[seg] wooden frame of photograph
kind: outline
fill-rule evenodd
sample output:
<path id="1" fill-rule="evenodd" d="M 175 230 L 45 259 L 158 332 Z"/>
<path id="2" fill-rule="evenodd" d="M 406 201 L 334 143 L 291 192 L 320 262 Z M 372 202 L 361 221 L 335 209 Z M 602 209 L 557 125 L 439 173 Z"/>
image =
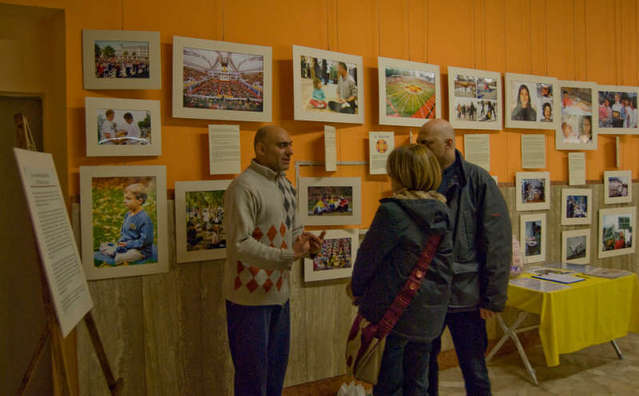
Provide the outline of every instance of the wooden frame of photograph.
<path id="1" fill-rule="evenodd" d="M 502 88 L 501 73 L 497 72 L 456 67 L 448 67 L 449 120 L 451 124 L 454 128 L 467 129 L 501 130 L 503 125 L 502 98 Z M 470 103 L 474 106 L 474 102 L 481 100 L 494 100 L 495 104 L 493 106 L 494 120 L 489 120 L 482 121 L 458 119 L 456 107 L 466 103 Z M 495 98 L 484 98 L 484 96 L 480 96 L 476 80 L 480 78 L 495 80 L 496 85 L 493 90 L 495 93 Z M 466 77 L 473 77 L 474 81 L 464 86 L 457 87 L 465 94 L 456 95 L 456 82 L 459 75 Z M 475 111 L 479 113 L 479 105 Z M 468 82 L 464 78 L 463 83 Z"/>
<path id="2" fill-rule="evenodd" d="M 314 270 L 314 262 L 322 257 L 321 252 L 316 258 L 312 259 L 308 257 L 304 259 L 304 281 L 307 282 L 321 281 L 337 279 L 348 278 L 352 276 L 353 269 L 359 245 L 359 229 L 340 229 L 338 230 L 327 230 L 323 240 L 325 244 L 332 240 L 341 239 L 350 239 L 350 267 L 346 268 L 342 268 L 318 270 Z M 310 231 L 314 234 L 319 236 L 322 231 Z"/>
<path id="3" fill-rule="evenodd" d="M 300 224 L 309 225 L 361 225 L 361 178 L 347 178 L 325 177 L 323 178 L 300 178 L 298 190 L 298 215 Z M 316 194 L 321 193 L 322 188 L 332 188 L 351 188 L 351 199 L 349 203 L 350 209 L 350 214 L 346 214 L 330 215 L 330 213 L 341 213 L 339 209 L 331 210 L 328 214 L 315 208 L 318 202 L 313 205 L 313 209 L 309 210 L 309 190 L 314 189 L 318 190 Z"/>
<path id="4" fill-rule="evenodd" d="M 546 210 L 550 209 L 551 195 L 551 187 L 550 172 L 516 172 L 516 181 L 515 185 L 516 191 L 516 210 L 519 211 Z M 533 179 L 544 179 L 544 200 L 541 202 L 534 202 L 528 203 L 524 202 L 524 191 L 523 191 L 525 180 L 530 180 Z"/>
<path id="5" fill-rule="evenodd" d="M 636 223 L 636 207 L 632 206 L 624 207 L 604 209 L 599 210 L 598 244 L 597 250 L 599 258 L 615 257 L 620 255 L 633 254 L 635 251 L 634 237 L 633 233 Z M 630 228 L 631 238 L 631 246 L 609 249 L 607 250 L 603 248 L 608 244 L 606 239 L 604 236 L 605 221 L 607 216 L 621 216 L 626 214 L 629 218 L 627 222 L 624 222 L 624 227 Z M 617 224 L 612 227 L 619 228 L 619 218 L 617 217 Z M 610 241 L 615 245 L 621 241 L 615 240 Z M 614 228 L 611 232 L 615 232 Z"/>
<path id="6" fill-rule="evenodd" d="M 561 225 L 586 225 L 592 223 L 592 209 L 593 205 L 592 196 L 592 189 L 573 189 L 568 188 L 562 189 L 561 220 Z M 586 210 L 585 217 L 568 217 L 568 196 L 582 196 L 586 197 Z M 579 209 L 580 213 L 584 211 Z"/>
<path id="7" fill-rule="evenodd" d="M 588 227 L 588 229 L 581 229 L 565 231 L 562 232 L 562 253 L 561 260 L 562 264 L 590 264 L 591 238 L 591 231 Z M 568 258 L 568 240 L 572 238 L 577 238 L 580 237 L 584 237 L 585 245 L 583 253 L 583 257 L 579 257 L 571 259 Z"/>
<path id="8" fill-rule="evenodd" d="M 363 60 L 361 56 L 353 55 L 301 46 L 293 45 L 292 51 L 293 57 L 294 114 L 294 120 L 349 123 L 356 123 L 360 124 L 364 122 L 365 106 Z M 302 57 L 309 57 L 338 62 L 343 62 L 349 65 L 354 65 L 356 69 L 356 76 L 357 96 L 356 103 L 357 113 L 338 112 L 329 110 L 332 102 L 344 109 L 353 107 L 345 104 L 338 105 L 336 101 L 331 101 L 327 94 L 325 100 L 319 100 L 317 106 L 312 105 L 314 99 L 312 95 L 313 88 L 313 81 L 311 77 L 302 77 Z M 329 80 L 330 72 L 325 75 L 323 80 Z M 327 81 L 322 81 L 322 93 Z"/>
<path id="9" fill-rule="evenodd" d="M 632 170 L 621 170 L 619 171 L 605 171 L 603 176 L 604 180 L 604 187 L 603 191 L 604 195 L 604 204 L 609 204 L 632 203 Z M 623 184 L 623 180 L 627 180 L 627 184 L 625 187 L 626 195 L 616 196 L 610 196 L 610 189 L 612 188 L 624 190 Z M 611 185 L 611 179 L 615 178 L 621 181 L 623 185 L 615 187 Z"/>
<path id="10" fill-rule="evenodd" d="M 613 86 L 597 85 L 597 90 L 598 120 L 598 134 L 605 134 L 621 135 L 628 134 L 639 134 L 639 127 L 637 113 L 637 103 L 639 100 L 639 87 L 621 86 Z M 633 96 L 635 105 L 634 111 L 634 122 L 635 126 L 623 127 L 614 127 L 606 120 L 601 120 L 600 108 L 601 104 L 599 104 L 601 92 L 625 93 Z M 613 103 L 610 103 L 611 111 L 611 118 L 614 113 L 612 109 Z"/>
<path id="11" fill-rule="evenodd" d="M 185 118 L 263 122 L 271 122 L 272 118 L 272 47 L 200 39 L 177 36 L 173 36 L 173 77 L 172 100 L 172 117 Z M 184 53 L 185 49 L 196 50 L 210 52 L 223 51 L 246 56 L 246 62 L 252 57 L 262 57 L 262 107 L 261 111 L 246 110 L 214 109 L 202 107 L 190 107 L 184 106 Z M 226 79 L 230 73 L 226 72 Z M 253 87 L 256 91 L 260 87 Z"/>
<path id="12" fill-rule="evenodd" d="M 564 81 L 560 80 L 558 83 L 558 90 L 560 94 L 560 105 L 556 130 L 556 137 L 555 141 L 557 150 L 596 150 L 598 143 L 598 109 L 595 105 L 597 102 L 597 88 L 596 84 L 592 82 L 576 81 Z M 588 114 L 567 114 L 577 111 L 586 112 L 587 104 L 583 103 L 583 106 L 576 105 L 569 107 L 578 108 L 568 111 L 564 111 L 564 88 L 573 89 L 591 89 L 590 119 L 591 123 L 591 133 L 592 137 L 589 142 L 579 142 L 580 137 L 575 135 L 573 142 L 565 142 L 563 129 L 565 122 L 566 128 L 570 127 L 572 131 L 582 129 L 584 124 L 581 118 L 586 117 Z M 582 125 L 578 125 L 581 121 Z"/>
<path id="13" fill-rule="evenodd" d="M 166 179 L 166 167 L 162 165 L 154 166 L 80 166 L 81 208 L 82 250 L 82 258 L 88 280 L 145 275 L 157 273 L 167 272 L 169 268 L 167 214 Z M 124 216 L 128 211 L 123 203 L 122 197 L 109 197 L 106 193 L 95 196 L 94 179 L 114 179 L 120 187 L 110 187 L 111 190 L 119 190 L 127 183 L 144 183 L 144 179 L 152 179 L 155 189 L 147 192 L 149 196 L 154 196 L 154 203 L 149 202 L 148 196 L 143 205 L 155 205 L 154 213 L 147 213 L 151 218 L 155 217 L 156 221 L 153 234 L 155 240 L 152 246 L 152 258 L 157 260 L 149 263 L 147 258 L 131 265 L 118 265 L 114 263 L 106 263 L 102 247 L 107 243 L 112 243 L 111 247 L 115 248 L 122 231 Z M 98 229 L 101 234 L 109 232 L 112 238 L 101 241 L 97 251 L 94 247 L 94 233 L 96 229 L 94 225 L 94 199 L 98 200 L 106 207 L 120 207 L 121 216 L 112 213 L 108 216 L 101 216 L 102 220 L 106 219 L 113 223 Z M 124 184 L 117 179 L 127 179 Z M 135 226 L 131 226 L 130 230 L 135 230 Z"/>
<path id="14" fill-rule="evenodd" d="M 120 89 L 132 90 L 135 89 L 161 89 L 162 85 L 160 32 L 138 31 L 110 30 L 92 30 L 84 29 L 82 33 L 83 57 L 83 81 L 85 90 L 98 89 L 96 90 L 107 89 L 111 90 Z M 99 78 L 96 74 L 96 68 L 95 49 L 99 45 L 95 43 L 100 41 L 111 42 L 126 42 L 147 43 L 149 76 L 146 78 Z M 118 51 L 112 47 L 112 50 Z M 130 48 L 136 49 L 134 46 Z"/>
<path id="15" fill-rule="evenodd" d="M 520 215 L 520 245 L 523 250 L 525 264 L 545 261 L 546 255 L 546 241 L 548 234 L 547 230 L 546 213 L 538 213 L 536 214 Z M 526 224 L 532 222 L 540 222 L 541 228 L 540 236 L 541 242 L 531 240 L 529 242 L 526 233 Z M 534 243 L 541 245 L 538 251 L 535 247 Z M 529 245 L 531 254 L 529 256 Z"/>
<path id="16" fill-rule="evenodd" d="M 223 247 L 219 242 L 225 242 L 224 240 L 217 242 L 218 246 L 208 248 L 189 251 L 187 244 L 189 244 L 187 230 L 187 194 L 193 192 L 220 192 L 224 193 L 230 184 L 232 180 L 204 180 L 202 181 L 181 181 L 175 182 L 175 208 L 176 230 L 176 250 L 178 263 L 187 262 L 212 260 L 223 259 L 226 257 L 226 243 Z M 217 219 L 217 221 L 211 221 L 217 225 L 223 227 L 223 220 Z M 210 214 L 207 214 L 208 217 L 214 217 Z M 217 232 L 212 232 L 218 237 Z"/>
<path id="17" fill-rule="evenodd" d="M 378 57 L 379 105 L 379 125 L 391 125 L 420 127 L 431 119 L 437 118 L 441 118 L 441 92 L 440 69 L 439 65 L 434 65 L 423 63 L 382 57 Z M 388 107 L 393 105 L 387 102 L 387 82 L 386 69 L 397 69 L 403 72 L 407 72 L 412 75 L 418 73 L 428 73 L 433 75 L 433 79 L 435 102 L 431 101 L 432 95 L 419 108 L 413 115 L 430 103 L 430 114 L 426 114 L 429 118 L 396 115 L 388 115 Z M 426 85 L 422 87 L 414 86 L 418 89 L 427 89 Z M 409 96 L 414 94 L 407 91 L 403 93 Z M 407 90 L 401 86 L 400 89 Z"/>
<path id="18" fill-rule="evenodd" d="M 162 152 L 162 141 L 161 108 L 160 101 L 156 100 L 121 99 L 97 97 L 85 97 L 85 119 L 86 151 L 87 157 L 98 156 L 159 156 Z M 140 127 L 140 122 L 145 122 L 147 117 L 150 123 L 150 144 L 144 143 L 147 139 L 140 138 L 144 144 L 127 144 L 138 139 L 128 139 L 124 137 L 118 137 L 115 129 L 127 124 L 123 117 L 127 113 L 132 114 L 138 132 L 145 129 Z M 110 122 L 115 136 L 109 140 L 115 143 L 99 144 L 102 140 L 102 129 L 106 122 Z M 114 121 L 107 119 L 108 115 L 100 113 L 108 110 L 114 110 Z M 141 113 L 147 112 L 144 120 L 138 121 L 133 113 Z"/>
<path id="19" fill-rule="evenodd" d="M 556 130 L 559 119 L 555 110 L 560 109 L 560 103 L 556 78 L 533 75 L 509 73 L 505 73 L 505 124 L 507 128 L 540 129 Z M 517 108 L 519 92 L 524 85 L 529 93 L 529 103 L 534 103 L 537 107 L 534 121 L 512 119 L 517 115 L 513 113 Z M 550 86 L 550 93 L 552 96 L 549 100 L 544 100 L 540 93 L 545 88 L 539 85 Z M 545 121 L 544 113 L 547 102 L 551 107 L 551 121 Z M 531 86 L 535 87 L 535 94 L 531 93 Z M 513 98 L 513 87 L 518 91 Z"/>

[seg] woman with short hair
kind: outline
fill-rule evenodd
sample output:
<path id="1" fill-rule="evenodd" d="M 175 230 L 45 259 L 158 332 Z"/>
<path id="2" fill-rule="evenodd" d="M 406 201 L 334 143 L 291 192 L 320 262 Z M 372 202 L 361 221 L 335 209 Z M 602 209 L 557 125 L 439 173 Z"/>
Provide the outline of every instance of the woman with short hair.
<path id="1" fill-rule="evenodd" d="M 436 191 L 441 181 L 441 169 L 436 157 L 425 145 L 410 144 L 396 148 L 390 155 L 387 162 L 387 170 L 392 182 L 393 196 L 382 200 L 374 219 L 358 252 L 352 279 L 352 292 L 361 315 L 371 323 L 378 323 L 406 282 L 421 256 L 430 238 L 434 236 L 442 237 L 438 247 L 417 293 L 397 322 L 391 333 L 387 336 L 378 381 L 374 388 L 374 395 L 423 395 L 428 388 L 427 372 L 432 341 L 442 333 L 450 293 L 452 241 L 446 199 Z"/>

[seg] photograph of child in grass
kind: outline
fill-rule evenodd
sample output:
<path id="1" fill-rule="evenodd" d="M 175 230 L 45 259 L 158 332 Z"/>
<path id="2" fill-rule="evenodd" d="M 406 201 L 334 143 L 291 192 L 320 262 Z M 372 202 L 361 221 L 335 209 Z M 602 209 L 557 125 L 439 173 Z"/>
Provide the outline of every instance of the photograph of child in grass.
<path id="1" fill-rule="evenodd" d="M 94 265 L 99 268 L 114 266 L 156 263 L 158 259 L 157 246 L 157 233 L 156 182 L 155 177 L 94 177 L 92 181 L 92 204 L 93 222 L 92 226 L 94 259 Z"/>

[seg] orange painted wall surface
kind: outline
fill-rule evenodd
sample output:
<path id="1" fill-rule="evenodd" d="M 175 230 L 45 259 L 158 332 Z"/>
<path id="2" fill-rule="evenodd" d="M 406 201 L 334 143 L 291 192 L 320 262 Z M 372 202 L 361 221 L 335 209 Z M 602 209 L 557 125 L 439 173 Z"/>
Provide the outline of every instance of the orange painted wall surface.
<path id="1" fill-rule="evenodd" d="M 293 135 L 296 160 L 323 160 L 323 123 L 293 121 L 292 45 L 296 44 L 363 56 L 366 112 L 364 125 L 338 124 L 338 161 L 368 160 L 367 137 L 370 130 L 395 130 L 397 145 L 407 141 L 410 128 L 378 126 L 377 56 L 383 56 L 441 65 L 444 115 L 447 119 L 447 69 L 448 65 L 497 71 L 546 75 L 566 80 L 581 80 L 613 85 L 639 85 L 638 45 L 639 6 L 635 0 L 353 0 L 339 2 L 335 0 L 300 1 L 294 0 L 187 0 L 180 2 L 161 0 L 84 1 L 78 0 L 12 0 L 18 4 L 65 8 L 67 27 L 66 40 L 69 196 L 79 194 L 78 170 L 81 165 L 167 165 L 168 188 L 172 189 L 175 181 L 208 179 L 207 125 L 212 121 L 171 118 L 172 35 L 271 46 L 273 49 L 273 123 L 282 125 Z M 159 91 L 85 91 L 82 86 L 81 31 L 85 28 L 161 31 L 163 89 Z M 86 158 L 85 153 L 84 96 L 100 96 L 162 100 L 163 155 L 156 158 Z M 521 170 L 520 135 L 524 133 L 544 133 L 547 141 L 547 165 L 553 181 L 567 182 L 567 151 L 555 151 L 554 131 L 505 130 L 491 133 L 491 174 L 498 176 L 500 182 L 514 182 L 515 172 Z M 367 175 L 367 167 L 340 167 L 334 176 L 361 176 L 363 180 L 363 226 L 369 225 L 382 193 L 390 187 L 385 177 Z M 588 180 L 601 180 L 602 172 L 615 167 L 615 136 L 599 136 L 599 150 L 586 152 Z M 631 169 L 636 177 L 639 172 L 639 136 L 623 136 L 622 141 L 622 169 Z M 245 167 L 252 157 L 252 136 L 259 123 L 241 123 L 242 162 Z M 326 175 L 320 168 L 303 168 L 302 176 Z M 457 145 L 463 151 L 463 140 L 458 136 Z M 288 178 L 295 178 L 292 169 Z"/>

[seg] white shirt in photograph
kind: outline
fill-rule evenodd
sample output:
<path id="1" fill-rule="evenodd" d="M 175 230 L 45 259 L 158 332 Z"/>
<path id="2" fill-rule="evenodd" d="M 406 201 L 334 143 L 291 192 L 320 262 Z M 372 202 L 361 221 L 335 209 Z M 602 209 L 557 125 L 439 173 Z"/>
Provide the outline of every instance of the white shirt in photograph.
<path id="1" fill-rule="evenodd" d="M 100 129 L 100 134 L 101 140 L 109 139 L 110 138 L 114 138 L 116 134 L 116 126 L 115 122 L 105 119 L 102 123 Z"/>
<path id="2" fill-rule="evenodd" d="M 119 129 L 127 132 L 127 137 L 134 137 L 139 138 L 141 134 L 141 133 L 135 122 L 135 121 L 130 124 L 126 122 L 122 123 L 120 128 Z"/>

